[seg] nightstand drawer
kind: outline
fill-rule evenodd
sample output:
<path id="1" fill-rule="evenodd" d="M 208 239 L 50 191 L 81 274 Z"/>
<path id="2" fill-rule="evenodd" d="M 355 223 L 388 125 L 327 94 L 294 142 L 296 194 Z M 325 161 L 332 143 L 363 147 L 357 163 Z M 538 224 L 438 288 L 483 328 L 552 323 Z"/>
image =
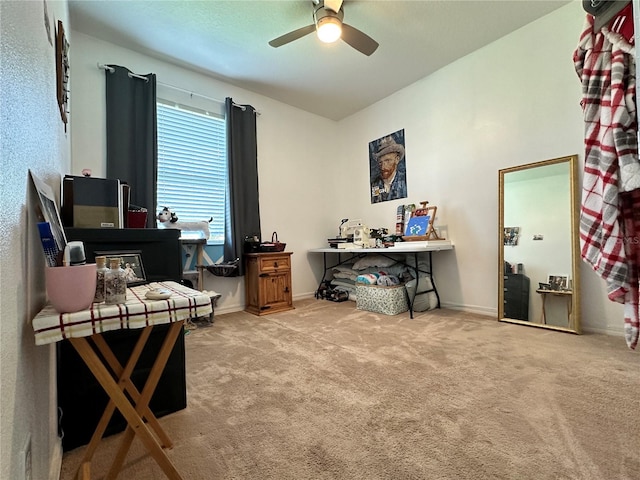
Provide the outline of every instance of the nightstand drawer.
<path id="1" fill-rule="evenodd" d="M 275 256 L 263 256 L 258 258 L 258 267 L 259 273 L 268 273 L 288 271 L 290 270 L 290 259 L 289 255 L 279 255 Z"/>

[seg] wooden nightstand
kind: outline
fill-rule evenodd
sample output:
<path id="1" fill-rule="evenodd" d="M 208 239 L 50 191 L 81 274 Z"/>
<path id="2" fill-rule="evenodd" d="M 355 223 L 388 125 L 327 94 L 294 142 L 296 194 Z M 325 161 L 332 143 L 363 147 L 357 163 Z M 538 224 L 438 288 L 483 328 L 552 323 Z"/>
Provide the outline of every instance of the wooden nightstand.
<path id="1" fill-rule="evenodd" d="M 274 252 L 272 253 L 253 253 L 244 255 L 246 264 L 245 281 L 245 290 L 246 306 L 245 310 L 256 315 L 263 315 L 293 309 L 291 282 L 291 252 Z"/>

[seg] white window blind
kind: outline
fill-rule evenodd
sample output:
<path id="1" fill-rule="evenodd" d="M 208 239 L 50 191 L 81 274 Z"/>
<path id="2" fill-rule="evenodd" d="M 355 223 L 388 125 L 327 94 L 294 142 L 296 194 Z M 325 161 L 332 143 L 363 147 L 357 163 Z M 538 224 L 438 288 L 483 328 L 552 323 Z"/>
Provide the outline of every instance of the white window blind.
<path id="1" fill-rule="evenodd" d="M 224 242 L 225 197 L 227 177 L 226 158 L 226 121 L 217 115 L 181 105 L 171 104 L 157 101 L 157 141 L 158 145 L 157 196 L 158 208 L 168 207 L 177 214 L 179 221 L 199 221 L 213 219 L 209 225 L 210 231 L 210 243 L 219 244 Z"/>

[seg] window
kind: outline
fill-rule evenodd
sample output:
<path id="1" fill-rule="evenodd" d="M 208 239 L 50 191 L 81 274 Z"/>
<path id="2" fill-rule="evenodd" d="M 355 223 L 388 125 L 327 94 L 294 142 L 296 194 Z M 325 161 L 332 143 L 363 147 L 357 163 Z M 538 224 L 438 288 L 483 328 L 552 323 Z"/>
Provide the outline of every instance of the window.
<path id="1" fill-rule="evenodd" d="M 157 104 L 157 134 L 158 154 L 157 191 L 156 196 L 158 208 L 168 207 L 178 215 L 180 221 L 199 221 L 213 219 L 210 223 L 210 244 L 224 244 L 225 197 L 227 178 L 226 155 L 226 122 L 222 116 L 187 106 L 159 100 Z"/>

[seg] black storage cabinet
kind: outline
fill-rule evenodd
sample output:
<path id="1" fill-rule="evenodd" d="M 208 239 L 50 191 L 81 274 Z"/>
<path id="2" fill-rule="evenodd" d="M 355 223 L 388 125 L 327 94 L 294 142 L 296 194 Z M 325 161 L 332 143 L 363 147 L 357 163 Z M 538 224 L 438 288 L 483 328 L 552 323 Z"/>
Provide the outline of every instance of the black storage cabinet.
<path id="1" fill-rule="evenodd" d="M 64 452 L 88 444 L 108 402 L 108 397 L 69 341 L 57 342 L 57 377 L 59 428 Z M 94 262 L 96 252 L 117 252 L 140 251 L 148 282 L 167 280 L 182 282 L 182 264 L 181 247 L 179 239 L 180 231 L 171 229 L 85 229 L 69 228 L 64 230 L 68 241 L 83 241 L 88 262 Z M 151 410 L 158 417 L 186 408 L 185 337 L 181 335 L 176 342 L 150 403 Z M 154 328 L 131 377 L 134 384 L 141 391 L 170 325 L 159 325 Z M 140 330 L 120 330 L 106 333 L 103 336 L 123 367 L 140 335 Z M 105 433 L 105 437 L 123 431 L 128 423 L 116 409 Z"/>
<path id="2" fill-rule="evenodd" d="M 504 314 L 505 318 L 515 319 L 529 321 L 529 298 L 530 282 L 529 278 L 523 274 L 511 273 L 504 273 Z"/>

